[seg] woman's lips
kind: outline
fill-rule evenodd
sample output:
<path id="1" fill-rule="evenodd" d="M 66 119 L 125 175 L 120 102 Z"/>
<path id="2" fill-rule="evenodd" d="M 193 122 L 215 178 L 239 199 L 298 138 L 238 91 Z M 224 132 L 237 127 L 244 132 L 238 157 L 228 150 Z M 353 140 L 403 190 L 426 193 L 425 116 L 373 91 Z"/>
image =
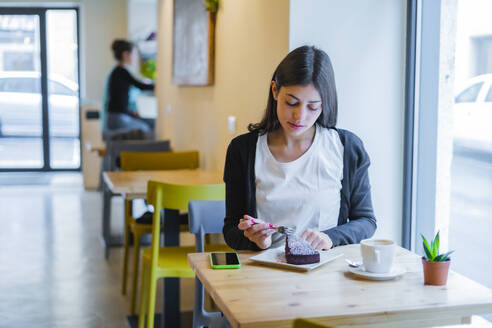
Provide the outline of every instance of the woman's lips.
<path id="1" fill-rule="evenodd" d="M 291 128 L 296 129 L 296 130 L 300 129 L 304 127 L 303 125 L 299 125 L 289 122 L 287 122 Z"/>

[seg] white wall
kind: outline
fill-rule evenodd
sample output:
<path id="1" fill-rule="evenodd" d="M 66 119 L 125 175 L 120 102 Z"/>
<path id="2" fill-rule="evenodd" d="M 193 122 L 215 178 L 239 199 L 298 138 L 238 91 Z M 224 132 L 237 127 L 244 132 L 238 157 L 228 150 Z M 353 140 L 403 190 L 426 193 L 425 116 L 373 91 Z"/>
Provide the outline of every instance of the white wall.
<path id="1" fill-rule="evenodd" d="M 128 38 L 135 43 L 136 47 L 140 47 L 142 44 L 141 42 L 147 38 L 151 32 L 158 32 L 158 27 L 157 23 L 158 15 L 158 0 L 128 0 Z M 137 110 L 142 118 L 155 119 L 157 116 L 157 99 L 152 91 L 138 94 L 136 101 Z M 135 59 L 130 69 L 135 77 L 142 80 L 144 78 L 140 72 L 140 62 L 139 51 L 135 51 Z M 156 41 L 151 44 L 155 46 L 155 51 L 157 51 Z M 150 44 L 148 42 L 144 44 Z"/>
<path id="2" fill-rule="evenodd" d="M 371 181 L 373 204 L 378 223 L 376 236 L 390 238 L 401 244 L 403 153 L 404 74 L 405 21 L 406 1 L 390 0 L 353 0 L 337 1 L 315 0 L 290 0 L 290 22 L 289 45 L 290 50 L 305 44 L 312 44 L 326 51 L 331 58 L 334 68 L 337 85 L 339 108 L 338 127 L 354 131 L 363 141 L 372 161 L 369 171 Z"/>
<path id="3" fill-rule="evenodd" d="M 105 77 L 114 64 L 113 54 L 110 47 L 113 40 L 117 38 L 127 38 L 127 6 L 126 1 L 118 0 L 102 0 L 98 1 L 90 0 L 78 0 L 82 4 L 81 17 L 81 30 L 82 34 L 81 43 L 81 56 L 83 56 L 84 64 L 81 68 L 85 74 L 85 95 L 82 100 L 89 99 L 101 100 L 103 96 Z"/>
<path id="4" fill-rule="evenodd" d="M 128 26 L 129 38 L 135 41 L 139 39 L 147 37 L 150 32 L 157 32 L 157 24 L 158 8 L 157 0 L 128 0 Z"/>
<path id="5" fill-rule="evenodd" d="M 6 1 L 0 0 L 0 6 L 18 6 L 29 7 L 38 6 L 61 7 L 69 5 L 79 7 L 80 35 L 80 57 L 81 65 L 80 69 L 81 81 L 81 90 L 82 104 L 89 103 L 100 102 L 102 98 L 105 78 L 114 63 L 110 47 L 112 41 L 116 38 L 127 38 L 127 2 L 122 0 L 74 0 L 69 2 L 61 0 L 44 1 L 40 0 L 30 0 L 25 2 L 19 1 Z"/>

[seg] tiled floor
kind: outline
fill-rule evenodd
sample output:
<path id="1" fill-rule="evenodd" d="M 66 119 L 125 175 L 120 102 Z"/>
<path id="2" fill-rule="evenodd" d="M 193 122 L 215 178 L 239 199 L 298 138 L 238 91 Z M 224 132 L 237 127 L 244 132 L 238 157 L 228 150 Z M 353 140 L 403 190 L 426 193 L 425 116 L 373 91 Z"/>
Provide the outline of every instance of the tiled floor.
<path id="1" fill-rule="evenodd" d="M 0 186 L 0 214 L 1 218 L 0 237 L 0 327 L 124 327 L 128 306 L 128 300 L 120 294 L 121 270 L 121 252 L 113 251 L 109 261 L 104 260 L 102 247 L 99 241 L 101 216 L 101 195 L 94 191 L 83 191 L 81 176 L 72 174 L 68 175 L 56 175 L 50 184 L 26 186 Z"/>
<path id="2" fill-rule="evenodd" d="M 100 234 L 102 201 L 100 193 L 95 191 L 84 191 L 80 174 L 55 174 L 48 180 L 44 178 L 36 182 L 36 177 L 32 175 L 33 185 L 16 186 L 0 181 L 0 327 L 75 327 L 126 327 L 125 319 L 129 308 L 129 298 L 121 295 L 122 248 L 112 249 L 109 261 L 104 260 L 102 246 L 99 239 Z M 122 232 L 122 199 L 114 198 L 113 203 L 113 229 Z"/>

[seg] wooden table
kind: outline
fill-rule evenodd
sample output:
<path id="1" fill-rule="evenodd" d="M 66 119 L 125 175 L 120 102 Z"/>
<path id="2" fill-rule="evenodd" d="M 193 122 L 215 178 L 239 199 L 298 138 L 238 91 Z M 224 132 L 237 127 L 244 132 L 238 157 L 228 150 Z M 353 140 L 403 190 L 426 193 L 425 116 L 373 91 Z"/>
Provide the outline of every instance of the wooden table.
<path id="1" fill-rule="evenodd" d="M 295 318 L 311 318 L 333 327 L 423 327 L 452 324 L 469 323 L 471 315 L 492 313 L 492 291 L 485 287 L 461 275 L 451 271 L 446 286 L 427 286 L 423 284 L 421 257 L 398 246 L 394 265 L 405 267 L 407 271 L 403 276 L 389 281 L 371 281 L 358 278 L 348 271 L 344 258 L 360 261 L 360 245 L 350 245 L 335 248 L 333 252 L 340 252 L 345 255 L 311 272 L 303 273 L 268 267 L 256 264 L 248 258 L 257 253 L 249 252 L 239 254 L 243 268 L 236 270 L 211 270 L 207 253 L 188 254 L 188 261 L 198 277 L 233 327 L 291 327 Z"/>
<path id="2" fill-rule="evenodd" d="M 196 170 L 167 170 L 165 171 L 128 171 L 104 172 L 103 176 L 106 184 L 113 193 L 122 194 L 127 199 L 146 198 L 147 184 L 148 180 L 154 180 L 167 183 L 189 185 L 216 184 L 223 184 L 223 177 L 222 173 L 214 171 Z"/>
<path id="3" fill-rule="evenodd" d="M 106 172 L 103 175 L 106 186 L 112 192 L 116 194 L 120 194 L 126 199 L 145 199 L 147 190 L 147 181 L 152 180 L 168 183 L 186 185 L 223 184 L 222 173 L 214 171 L 196 170 L 167 170 L 165 171 L 128 171 Z M 179 304 L 179 293 L 179 278 L 164 278 L 163 289 L 164 300 L 162 313 L 165 313 L 164 320 L 161 321 L 164 327 L 174 327 L 178 325 L 180 319 Z M 166 209 L 165 217 L 164 246 L 179 246 L 179 211 Z M 110 235 L 110 221 L 109 216 L 103 216 L 103 227 L 102 235 L 107 249 L 112 238 Z M 129 318 L 129 322 L 136 322 L 135 318 Z"/>

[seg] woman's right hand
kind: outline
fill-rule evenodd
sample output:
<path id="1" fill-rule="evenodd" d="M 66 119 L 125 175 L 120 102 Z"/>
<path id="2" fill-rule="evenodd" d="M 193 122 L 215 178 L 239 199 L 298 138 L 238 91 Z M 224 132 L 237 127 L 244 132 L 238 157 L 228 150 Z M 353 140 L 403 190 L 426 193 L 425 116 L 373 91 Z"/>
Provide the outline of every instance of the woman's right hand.
<path id="1" fill-rule="evenodd" d="M 244 221 L 239 223 L 238 226 L 239 229 L 244 231 L 244 236 L 257 245 L 260 249 L 266 249 L 270 247 L 272 243 L 272 239 L 271 237 L 275 230 L 270 228 L 268 224 L 258 219 L 252 217 L 248 215 L 244 215 Z"/>

